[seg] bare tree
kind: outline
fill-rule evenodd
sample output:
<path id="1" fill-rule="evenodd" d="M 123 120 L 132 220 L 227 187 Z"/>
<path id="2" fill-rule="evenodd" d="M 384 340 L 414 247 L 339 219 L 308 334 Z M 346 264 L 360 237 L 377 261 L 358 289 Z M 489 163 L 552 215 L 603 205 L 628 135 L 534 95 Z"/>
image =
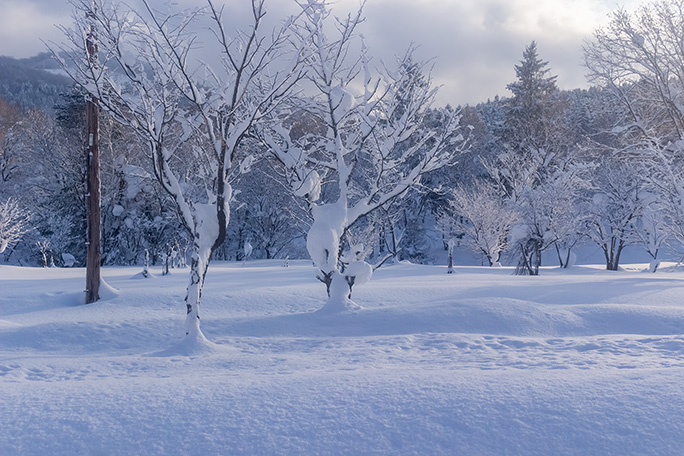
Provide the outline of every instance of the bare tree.
<path id="1" fill-rule="evenodd" d="M 538 275 L 543 251 L 562 242 L 571 248 L 578 240 L 577 231 L 581 228 L 578 222 L 577 205 L 580 190 L 585 187 L 586 171 L 592 167 L 579 163 L 573 153 L 556 153 L 541 149 L 530 149 L 519 153 L 508 150 L 501 153 L 493 161 L 483 161 L 483 165 L 488 172 L 493 186 L 501 197 L 506 201 L 505 205 L 513 209 L 518 214 L 517 223 L 512 227 L 509 242 L 519 253 L 518 266 L 515 272 L 522 275 Z"/>
<path id="2" fill-rule="evenodd" d="M 588 236 L 602 249 L 605 257 L 607 270 L 618 270 L 621 255 L 625 247 L 638 241 L 636 225 L 643 213 L 645 204 L 643 188 L 644 180 L 639 170 L 628 164 L 624 164 L 619 163 L 606 163 L 603 167 L 599 168 L 593 182 L 594 190 L 587 202 L 585 210 Z"/>
<path id="3" fill-rule="evenodd" d="M 547 176 L 541 184 L 524 192 L 516 205 L 521 222 L 516 228 L 512 241 L 520 251 L 519 261 L 516 273 L 523 275 L 538 275 L 542 260 L 542 252 L 555 245 L 563 244 L 567 246 L 569 255 L 569 250 L 578 240 L 576 234 L 580 227 L 578 210 L 579 190 L 584 182 L 579 179 L 576 168 L 558 169 L 552 174 Z"/>
<path id="4" fill-rule="evenodd" d="M 438 226 L 443 233 L 450 238 L 461 235 L 465 236 L 465 242 L 472 251 L 483 254 L 490 267 L 500 261 L 501 254 L 508 248 L 508 236 L 511 229 L 518 220 L 520 216 L 493 187 L 483 182 L 477 182 L 469 187 L 459 187 L 452 192 L 448 210 L 442 212 L 438 218 Z"/>
<path id="5" fill-rule="evenodd" d="M 592 81 L 608 89 L 622 105 L 624 114 L 616 119 L 613 133 L 621 138 L 614 151 L 619 158 L 632 164 L 639 161 L 639 167 L 648 178 L 648 186 L 659 195 L 663 210 L 669 223 L 669 233 L 680 243 L 684 242 L 684 176 L 681 165 L 684 158 L 684 47 L 682 43 L 682 30 L 684 26 L 684 0 L 659 0 L 643 4 L 633 12 L 620 8 L 611 15 L 609 23 L 595 32 L 594 37 L 585 47 L 585 61 Z"/>
<path id="6" fill-rule="evenodd" d="M 313 50 L 308 60 L 307 77 L 315 97 L 305 108 L 320 127 L 302 135 L 295 134 L 292 122 L 285 121 L 272 125 L 272 131 L 265 133 L 265 140 L 292 183 L 296 195 L 307 198 L 314 221 L 307 235 L 307 248 L 317 270 L 317 278 L 326 285 L 328 300 L 323 309 L 335 312 L 356 307 L 350 299 L 352 287 L 369 279 L 373 268 L 363 260 L 365 248 L 359 244 L 350 245 L 348 238 L 353 227 L 361 218 L 402 195 L 419 182 L 424 174 L 450 164 L 464 147 L 463 137 L 459 133 L 459 114 L 453 110 L 447 112 L 445 122 L 438 128 L 431 128 L 421 122 L 432 103 L 435 93 L 423 64 L 414 62 L 410 52 L 400 59 L 396 69 L 375 76 L 371 69 L 362 40 L 357 40 L 356 29 L 362 21 L 362 10 L 336 21 L 336 37 L 327 36 L 325 26 L 330 14 L 321 1 L 306 10 L 308 21 L 300 30 L 301 36 L 309 36 Z M 361 57 L 353 58 L 358 48 Z"/>
<path id="7" fill-rule="evenodd" d="M 10 198 L 0 204 L 0 255 L 9 247 L 19 240 L 30 230 L 29 221 L 29 213 L 23 209 L 16 200 Z"/>
<path id="8" fill-rule="evenodd" d="M 16 132 L 21 129 L 21 114 L 18 108 L 11 105 L 5 100 L 0 97 L 0 184 L 8 181 L 18 165 L 18 160 L 16 148 L 19 141 Z"/>
<path id="9" fill-rule="evenodd" d="M 637 220 L 636 226 L 635 235 L 646 251 L 652 259 L 649 266 L 650 272 L 656 272 L 660 264 L 659 254 L 662 248 L 667 245 L 672 233 L 670 225 L 673 221 L 669 219 L 667 209 L 662 200 L 659 194 L 651 192 L 644 192 L 643 199 L 643 208 L 641 213 L 641 217 Z"/>
<path id="10" fill-rule="evenodd" d="M 83 0 L 76 3 L 75 30 L 64 30 L 71 44 L 54 52 L 61 59 L 60 50 L 68 54 L 62 65 L 76 82 L 100 101 L 101 106 L 118 121 L 132 128 L 146 142 L 156 178 L 175 202 L 179 214 L 192 239 L 193 249 L 186 299 L 187 317 L 186 333 L 191 340 L 204 339 L 199 326 L 199 308 L 202 290 L 211 255 L 225 240 L 232 194 L 231 181 L 248 168 L 250 159 L 240 162 L 240 151 L 250 129 L 282 101 L 298 78 L 301 55 L 288 34 L 291 21 L 287 21 L 281 29 L 265 34 L 261 30 L 265 12 L 264 0 L 252 0 L 251 5 L 251 22 L 241 31 L 229 34 L 223 22 L 223 10 L 209 0 L 205 9 L 166 14 L 156 11 L 144 0 L 144 11 L 135 11 L 101 0 L 93 2 Z M 84 57 L 85 15 L 93 18 L 99 39 L 100 66 L 95 67 Z M 212 57 L 213 66 L 199 60 L 197 34 L 205 25 L 204 18 L 209 20 L 209 29 L 216 39 L 219 51 Z"/>

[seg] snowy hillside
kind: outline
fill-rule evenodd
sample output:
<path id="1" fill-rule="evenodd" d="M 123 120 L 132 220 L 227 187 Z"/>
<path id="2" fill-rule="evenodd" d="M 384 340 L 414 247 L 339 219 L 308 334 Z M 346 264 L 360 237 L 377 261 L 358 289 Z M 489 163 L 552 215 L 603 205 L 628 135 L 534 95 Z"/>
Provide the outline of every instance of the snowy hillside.
<path id="1" fill-rule="evenodd" d="M 63 96 L 72 92 L 73 83 L 59 67 L 50 53 L 44 52 L 30 58 L 16 59 L 5 56 L 0 56 L 0 97 L 24 109 L 42 109 L 49 112 L 54 112 L 55 106 L 64 102 Z"/>
<path id="2" fill-rule="evenodd" d="M 203 296 L 202 329 L 213 344 L 187 355 L 182 341 L 187 270 L 176 270 L 168 277 L 138 278 L 139 268 L 104 268 L 104 277 L 115 290 L 95 305 L 81 305 L 84 272 L 80 269 L 40 269 L 0 266 L 0 455 L 88 454 L 107 455 L 352 455 L 375 454 L 418 455 L 667 455 L 679 453 L 684 445 L 684 301 L 684 273 L 668 268 L 655 274 L 639 272 L 639 267 L 611 273 L 596 268 L 544 269 L 539 277 L 514 277 L 510 268 L 460 267 L 450 276 L 444 267 L 401 264 L 380 268 L 368 285 L 355 287 L 353 298 L 363 309 L 352 313 L 333 315 L 315 313 L 325 300 L 324 286 L 316 281 L 310 261 L 294 261 L 285 269 L 280 262 L 212 263 Z"/>

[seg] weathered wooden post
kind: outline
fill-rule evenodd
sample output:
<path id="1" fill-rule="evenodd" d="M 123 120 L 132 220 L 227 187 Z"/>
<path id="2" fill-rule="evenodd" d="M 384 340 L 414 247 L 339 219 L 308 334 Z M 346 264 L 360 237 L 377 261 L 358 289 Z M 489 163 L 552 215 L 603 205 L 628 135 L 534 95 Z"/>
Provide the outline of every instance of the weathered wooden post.
<path id="1" fill-rule="evenodd" d="M 86 304 L 96 302 L 99 298 L 101 255 L 101 193 L 100 170 L 99 141 L 99 109 L 97 97 L 93 94 L 89 94 L 86 104 L 87 148 L 87 191 L 86 195 L 87 223 L 87 229 L 86 244 L 87 248 L 86 265 Z M 97 39 L 92 23 L 86 42 L 88 57 L 92 66 L 97 66 Z"/>

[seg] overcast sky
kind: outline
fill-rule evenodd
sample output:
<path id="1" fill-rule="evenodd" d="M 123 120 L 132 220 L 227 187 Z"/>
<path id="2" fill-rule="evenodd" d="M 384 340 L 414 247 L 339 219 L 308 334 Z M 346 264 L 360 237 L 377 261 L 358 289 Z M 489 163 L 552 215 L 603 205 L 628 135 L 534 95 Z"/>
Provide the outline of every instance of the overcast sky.
<path id="1" fill-rule="evenodd" d="M 541 58 L 548 61 L 553 74 L 558 74 L 558 85 L 565 90 L 585 86 L 585 70 L 582 66 L 582 42 L 591 37 L 593 30 L 607 22 L 609 13 L 621 5 L 631 10 L 642 2 L 636 0 L 367 0 L 365 11 L 366 21 L 361 28 L 370 51 L 378 59 L 392 61 L 394 55 L 400 54 L 412 43 L 419 45 L 419 58 L 435 58 L 433 80 L 441 86 L 439 104 L 475 104 L 497 95 L 508 96 L 506 85 L 515 79 L 514 66 L 521 60 L 523 50 L 532 40 L 536 40 Z M 54 24 L 71 25 L 70 6 L 66 0 L 0 0 L 0 54 L 18 58 L 29 57 L 46 50 L 42 41 L 61 41 L 61 35 Z M 340 16 L 358 7 L 360 0 L 336 0 L 332 10 Z M 275 16 L 291 4 L 290 0 L 266 0 L 269 16 Z M 215 0 L 216 4 L 243 5 L 249 0 Z M 176 0 L 184 7 L 195 3 L 202 4 L 204 0 Z M 162 4 L 165 0 L 151 0 Z"/>

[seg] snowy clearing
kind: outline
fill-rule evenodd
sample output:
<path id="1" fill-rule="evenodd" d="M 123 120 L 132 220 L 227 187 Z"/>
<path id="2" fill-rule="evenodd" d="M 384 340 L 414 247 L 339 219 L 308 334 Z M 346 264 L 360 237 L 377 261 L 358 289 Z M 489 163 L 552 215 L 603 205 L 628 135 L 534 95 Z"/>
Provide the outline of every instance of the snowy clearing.
<path id="1" fill-rule="evenodd" d="M 102 275 L 113 289 L 104 301 L 83 306 L 84 269 L 47 269 L 0 266 L 0 455 L 86 454 L 109 455 L 148 454 L 348 455 L 371 454 L 422 455 L 660 455 L 678 453 L 684 444 L 684 273 L 668 268 L 655 274 L 640 272 L 647 264 L 616 273 L 593 267 L 577 267 L 570 270 L 544 269 L 539 277 L 513 277 L 511 268 L 456 267 L 452 276 L 442 266 L 390 265 L 377 270 L 369 284 L 354 288 L 353 300 L 363 308 L 344 314 L 315 313 L 325 302 L 325 287 L 315 280 L 311 262 L 254 261 L 245 263 L 212 263 L 203 294 L 202 330 L 211 342 L 201 353 L 183 354 L 184 304 L 187 270 L 173 270 L 171 275 L 140 279 L 140 268 L 105 268 Z"/>

